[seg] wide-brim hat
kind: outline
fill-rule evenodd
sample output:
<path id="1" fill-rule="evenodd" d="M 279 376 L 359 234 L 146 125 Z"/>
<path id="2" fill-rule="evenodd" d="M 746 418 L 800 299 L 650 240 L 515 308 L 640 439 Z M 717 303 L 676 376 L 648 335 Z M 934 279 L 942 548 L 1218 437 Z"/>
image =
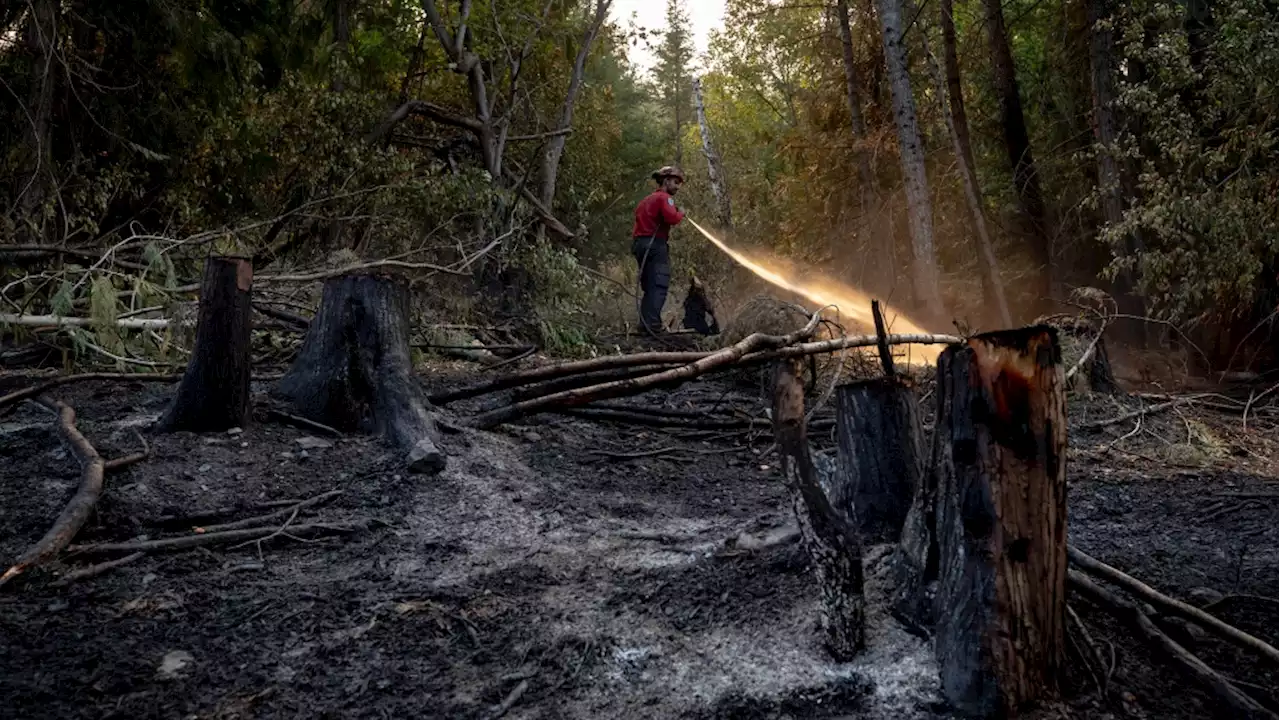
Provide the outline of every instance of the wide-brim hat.
<path id="1" fill-rule="evenodd" d="M 654 172 L 651 176 L 656 182 L 661 182 L 667 177 L 675 177 L 683 181 L 685 180 L 684 174 L 678 167 L 672 166 L 665 166 Z"/>

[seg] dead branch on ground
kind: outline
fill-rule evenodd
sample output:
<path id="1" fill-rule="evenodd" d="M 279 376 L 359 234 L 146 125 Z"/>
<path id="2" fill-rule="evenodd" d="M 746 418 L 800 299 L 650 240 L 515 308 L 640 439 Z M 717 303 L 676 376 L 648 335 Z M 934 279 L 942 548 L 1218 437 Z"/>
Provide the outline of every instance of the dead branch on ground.
<path id="1" fill-rule="evenodd" d="M 343 434 L 336 429 L 328 425 L 282 411 L 271 407 L 267 412 L 268 417 L 284 423 L 333 437 L 339 437 Z"/>
<path id="2" fill-rule="evenodd" d="M 1214 670 L 1159 629 L 1151 619 L 1136 605 L 1103 588 L 1078 570 L 1068 570 L 1067 575 L 1068 584 L 1103 609 L 1134 625 L 1145 639 L 1160 650 L 1164 656 L 1178 664 L 1188 675 L 1201 682 L 1216 695 L 1218 699 L 1234 711 L 1235 717 L 1262 720 L 1274 720 L 1276 716 L 1240 690 L 1228 678 Z"/>
<path id="3" fill-rule="evenodd" d="M 143 552 L 159 552 L 183 550 L 211 545 L 250 542 L 266 538 L 281 531 L 279 527 L 257 527 L 209 533 L 200 533 L 178 537 L 153 540 L 73 546 L 68 548 L 68 552 L 82 555 Z M 345 535 L 357 533 L 368 528 L 369 522 L 339 524 L 316 523 L 290 526 L 288 530 L 289 535 L 308 536 Z"/>
<path id="4" fill-rule="evenodd" d="M 38 402 L 58 415 L 57 426 L 59 434 L 81 466 L 82 470 L 80 486 L 47 533 L 0 577 L 0 587 L 27 570 L 49 560 L 66 548 L 88 519 L 102 492 L 105 464 L 96 450 L 80 432 L 75 425 L 76 416 L 73 408 L 59 401 L 42 396 Z"/>
<path id="5" fill-rule="evenodd" d="M 1218 619 L 1202 610 L 1163 594 L 1129 575 L 1086 554 L 1073 546 L 1068 546 L 1068 556 L 1070 561 L 1087 573 L 1114 583 L 1154 606 L 1192 622 L 1222 639 L 1245 649 L 1261 654 L 1273 662 L 1280 662 L 1280 655 L 1275 647 Z"/>
<path id="6" fill-rule="evenodd" d="M 107 561 L 66 573 L 52 584 L 56 587 L 64 587 L 78 581 L 88 579 L 99 576 L 119 567 L 130 564 L 146 556 L 146 552 L 139 551 L 123 557 Z"/>
<path id="7" fill-rule="evenodd" d="M 14 403 L 41 395 L 49 390 L 70 383 L 91 380 L 109 380 L 151 382 L 173 382 L 182 379 L 182 373 L 132 373 L 110 372 L 92 372 L 70 375 L 59 376 L 38 384 L 0 396 L 0 408 L 7 406 Z"/>
<path id="8" fill-rule="evenodd" d="M 135 435 L 142 446 L 142 451 L 108 461 L 104 462 L 104 471 L 110 472 L 119 470 L 142 461 L 150 457 L 151 451 L 150 447 L 145 438 L 139 433 L 135 431 Z"/>
<path id="9" fill-rule="evenodd" d="M 321 504 L 338 495 L 343 494 L 344 490 L 336 489 L 321 494 L 268 514 L 264 515 L 221 524 L 204 526 L 201 530 L 205 534 L 258 527 L 270 522 L 296 513 L 304 509 Z"/>

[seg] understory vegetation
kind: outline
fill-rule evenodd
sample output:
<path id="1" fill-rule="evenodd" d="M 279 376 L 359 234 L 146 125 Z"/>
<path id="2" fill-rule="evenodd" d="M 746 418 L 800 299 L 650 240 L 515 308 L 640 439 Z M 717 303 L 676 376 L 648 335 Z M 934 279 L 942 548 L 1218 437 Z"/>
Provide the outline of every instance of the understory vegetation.
<path id="1" fill-rule="evenodd" d="M 1028 0 L 729 1 L 704 55 L 695 53 L 684 0 L 668 0 L 666 27 L 642 28 L 603 0 L 504 0 L 496 2 L 122 0 L 109 3 L 27 0 L 0 8 L 0 325 L 15 348 L 37 337 L 62 358 L 138 367 L 184 362 L 181 322 L 147 327 L 124 319 L 180 319 L 189 309 L 204 258 L 214 253 L 253 257 L 258 303 L 306 318 L 316 307 L 315 278 L 380 260 L 411 277 L 418 323 L 502 325 L 556 353 L 586 352 L 634 323 L 635 264 L 628 252 L 632 211 L 659 165 L 681 164 L 690 178 L 678 201 L 696 219 L 733 243 L 773 254 L 925 315 L 932 325 L 993 328 L 1004 304 L 1017 324 L 1060 309 L 1075 287 L 1100 287 L 1116 298 L 1122 314 L 1155 318 L 1147 342 L 1195 343 L 1208 370 L 1239 370 L 1274 363 L 1277 296 L 1277 11 L 1262 0 Z M 685 226 L 673 240 L 675 294 L 697 273 L 731 306 L 748 292 L 729 259 Z M 634 65 L 635 49 L 648 43 L 656 62 L 650 70 Z M 38 322 L 49 314 L 76 318 L 72 325 Z"/>

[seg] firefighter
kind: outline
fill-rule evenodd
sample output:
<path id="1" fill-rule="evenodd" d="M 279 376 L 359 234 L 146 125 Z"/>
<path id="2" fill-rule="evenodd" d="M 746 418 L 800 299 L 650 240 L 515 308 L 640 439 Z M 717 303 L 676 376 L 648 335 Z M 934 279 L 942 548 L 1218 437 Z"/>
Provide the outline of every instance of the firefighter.
<path id="1" fill-rule="evenodd" d="M 654 192 L 642 200 L 636 207 L 632 251 L 639 265 L 639 278 L 643 293 L 639 309 L 641 327 L 650 334 L 660 334 L 666 331 L 661 316 L 668 291 L 670 278 L 668 239 L 670 228 L 683 220 L 684 214 L 675 206 L 674 197 L 684 182 L 683 172 L 673 166 L 665 166 L 651 175 L 658 186 Z"/>

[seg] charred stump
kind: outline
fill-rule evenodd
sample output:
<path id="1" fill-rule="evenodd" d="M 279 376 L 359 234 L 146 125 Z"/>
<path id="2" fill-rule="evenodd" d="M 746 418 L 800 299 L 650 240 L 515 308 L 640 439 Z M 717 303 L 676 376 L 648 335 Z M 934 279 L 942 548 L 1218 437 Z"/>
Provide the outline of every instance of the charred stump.
<path id="1" fill-rule="evenodd" d="M 235 257 L 210 257 L 205 264 L 192 355 L 173 401 L 156 427 L 162 431 L 220 431 L 246 424 L 250 415 L 251 331 L 251 290 L 253 270 L 250 259 Z"/>
<path id="2" fill-rule="evenodd" d="M 409 340 L 409 291 L 405 280 L 393 276 L 370 274 L 355 274 L 331 278 L 324 286 L 321 307 L 310 325 L 298 357 L 276 388 L 276 394 L 290 402 L 299 415 L 344 431 L 364 430 L 382 435 L 407 453 L 407 462 L 411 472 L 437 473 L 444 468 L 446 459 L 437 446 L 435 421 L 412 376 Z"/>
<path id="3" fill-rule="evenodd" d="M 861 543 L 854 526 L 835 509 L 821 485 L 807 442 L 804 406 L 804 393 L 799 359 L 778 360 L 774 373 L 773 425 L 785 476 L 803 542 L 819 586 L 820 598 L 820 623 L 824 645 L 834 659 L 844 661 L 851 660 L 864 645 L 864 603 Z"/>
<path id="4" fill-rule="evenodd" d="M 922 472 L 922 436 L 917 402 L 909 384 L 898 375 L 845 384 L 837 390 L 837 458 L 838 478 L 833 503 L 853 521 L 864 542 L 893 542 L 899 537 Z"/>
<path id="5" fill-rule="evenodd" d="M 939 357 L 937 390 L 942 412 L 937 420 L 938 452 L 936 519 L 939 564 L 936 603 L 936 647 L 943 693 L 954 706 L 968 714 L 997 717 L 1039 700 L 1056 691 L 1056 674 L 1063 665 L 1066 567 L 1066 417 L 1061 358 L 1056 331 L 1046 325 L 974 336 L 965 343 L 948 347 Z"/>

